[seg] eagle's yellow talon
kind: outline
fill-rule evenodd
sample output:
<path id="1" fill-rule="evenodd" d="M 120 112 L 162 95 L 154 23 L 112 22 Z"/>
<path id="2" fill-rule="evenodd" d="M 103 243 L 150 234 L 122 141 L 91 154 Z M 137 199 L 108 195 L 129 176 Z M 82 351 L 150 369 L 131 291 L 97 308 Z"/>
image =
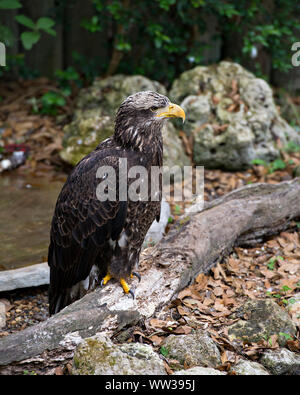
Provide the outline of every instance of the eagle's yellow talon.
<path id="1" fill-rule="evenodd" d="M 110 274 L 108 274 L 102 279 L 101 284 L 102 285 L 104 285 L 112 278 Z"/>
<path id="2" fill-rule="evenodd" d="M 125 293 L 128 294 L 130 290 L 130 288 L 127 283 L 122 277 L 120 280 L 120 283 Z"/>

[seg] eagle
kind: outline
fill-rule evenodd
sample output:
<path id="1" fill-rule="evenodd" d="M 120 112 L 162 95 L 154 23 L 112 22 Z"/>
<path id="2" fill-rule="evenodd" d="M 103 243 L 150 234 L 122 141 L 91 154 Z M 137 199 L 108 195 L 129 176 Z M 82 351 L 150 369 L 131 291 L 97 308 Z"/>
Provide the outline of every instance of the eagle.
<path id="1" fill-rule="evenodd" d="M 155 199 L 151 199 L 149 178 L 147 185 L 147 199 L 131 199 L 130 194 L 121 199 L 120 176 L 122 172 L 121 180 L 128 176 L 127 191 L 135 178 L 129 180 L 128 174 L 134 166 L 143 166 L 148 175 L 153 166 L 161 168 L 163 164 L 163 144 L 162 129 L 166 119 L 176 117 L 185 119 L 185 113 L 181 107 L 173 103 L 165 96 L 152 91 L 142 91 L 129 96 L 121 104 L 116 114 L 114 135 L 102 142 L 76 165 L 68 177 L 57 199 L 50 231 L 50 243 L 48 251 L 48 264 L 50 268 L 49 303 L 49 315 L 55 314 L 68 305 L 79 299 L 98 285 L 104 285 L 111 279 L 118 281 L 126 294 L 134 294 L 127 282 L 135 274 L 140 280 L 140 275 L 135 271 L 138 267 L 139 257 L 144 239 L 149 228 L 155 219 L 159 222 L 161 201 L 161 181 Z M 112 169 L 116 176 L 108 180 L 110 172 L 101 171 L 103 169 Z M 107 186 L 102 188 L 102 196 L 99 196 L 99 185 L 106 182 Z M 110 192 L 115 198 L 101 198 Z M 120 164 L 126 160 L 125 177 L 124 169 Z"/>

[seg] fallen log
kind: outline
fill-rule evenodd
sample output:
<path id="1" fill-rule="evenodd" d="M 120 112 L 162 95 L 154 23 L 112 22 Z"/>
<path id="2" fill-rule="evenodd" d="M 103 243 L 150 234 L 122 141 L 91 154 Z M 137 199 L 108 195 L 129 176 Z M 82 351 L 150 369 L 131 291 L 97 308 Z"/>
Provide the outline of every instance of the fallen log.
<path id="1" fill-rule="evenodd" d="M 255 184 L 240 188 L 206 205 L 203 211 L 190 215 L 184 216 L 176 223 L 165 237 L 152 249 L 145 250 L 141 258 L 140 273 L 143 279 L 137 285 L 134 300 L 123 293 L 121 287 L 112 281 L 103 288 L 98 288 L 43 322 L 19 332 L 0 339 L 0 366 L 19 361 L 26 363 L 54 358 L 64 354 L 72 355 L 72 351 L 81 340 L 98 332 L 111 336 L 128 325 L 132 325 L 142 319 L 147 320 L 168 303 L 201 272 L 206 272 L 231 251 L 234 246 L 254 245 L 262 240 L 287 228 L 293 219 L 300 217 L 300 177 L 291 181 L 274 184 Z M 131 283 L 135 285 L 135 278 Z"/>

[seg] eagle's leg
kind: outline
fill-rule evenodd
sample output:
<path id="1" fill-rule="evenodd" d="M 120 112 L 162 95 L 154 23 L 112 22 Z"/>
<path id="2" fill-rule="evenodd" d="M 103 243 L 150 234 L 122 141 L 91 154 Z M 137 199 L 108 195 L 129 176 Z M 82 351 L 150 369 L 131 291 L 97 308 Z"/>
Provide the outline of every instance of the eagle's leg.
<path id="1" fill-rule="evenodd" d="M 109 273 L 101 280 L 101 286 L 105 285 L 112 277 Z"/>
<path id="2" fill-rule="evenodd" d="M 123 277 L 122 279 L 121 277 L 120 282 L 120 283 L 123 289 L 126 294 L 130 293 L 132 296 L 134 300 L 135 296 L 134 293 L 132 289 L 131 290 L 129 286 Z"/>

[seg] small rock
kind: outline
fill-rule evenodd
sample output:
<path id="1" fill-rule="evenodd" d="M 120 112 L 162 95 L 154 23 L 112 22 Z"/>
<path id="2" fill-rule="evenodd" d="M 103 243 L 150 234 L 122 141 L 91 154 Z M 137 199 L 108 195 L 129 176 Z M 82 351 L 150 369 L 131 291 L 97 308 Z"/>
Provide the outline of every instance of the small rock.
<path id="1" fill-rule="evenodd" d="M 197 366 L 186 370 L 181 370 L 174 373 L 173 375 L 226 375 L 226 373 L 212 368 L 209 368 Z"/>
<path id="2" fill-rule="evenodd" d="M 138 343 L 132 343 L 120 345 L 113 344 L 110 339 L 100 334 L 94 336 L 83 340 L 76 349 L 74 354 L 72 374 L 77 375 L 165 375 L 166 373 L 162 359 L 154 352 L 151 346 Z"/>
<path id="3" fill-rule="evenodd" d="M 260 359 L 260 363 L 263 365 L 275 375 L 291 374 L 300 375 L 300 356 L 284 348 L 276 350 L 269 350 L 265 351 Z"/>
<path id="4" fill-rule="evenodd" d="M 277 303 L 270 299 L 264 300 L 249 300 L 235 312 L 232 318 L 236 318 L 243 317 L 239 321 L 228 327 L 228 332 L 230 340 L 239 339 L 251 342 L 256 342 L 267 339 L 274 334 L 279 335 L 280 332 L 294 336 L 296 333 L 296 327 L 289 315 L 285 310 L 280 307 Z M 286 343 L 286 338 L 282 335 L 279 339 L 280 344 L 282 345 Z"/>
<path id="5" fill-rule="evenodd" d="M 178 360 L 183 366 L 184 362 L 188 366 L 193 366 L 198 365 L 210 367 L 215 367 L 221 364 L 220 352 L 214 342 L 206 332 L 198 330 L 195 333 L 187 335 L 171 335 L 166 338 L 162 345 L 166 349 L 167 357 Z"/>
<path id="6" fill-rule="evenodd" d="M 6 307 L 4 303 L 0 302 L 0 329 L 4 328 L 6 325 Z"/>
<path id="7" fill-rule="evenodd" d="M 18 269 L 10 270 L 0 271 L 0 292 L 16 289 L 49 284 L 49 267 L 47 263 L 37 264 L 22 268 Z"/>
<path id="8" fill-rule="evenodd" d="M 256 362 L 245 360 L 240 360 L 238 363 L 231 367 L 230 372 L 234 372 L 238 375 L 269 375 L 269 372 L 260 364 Z"/>

